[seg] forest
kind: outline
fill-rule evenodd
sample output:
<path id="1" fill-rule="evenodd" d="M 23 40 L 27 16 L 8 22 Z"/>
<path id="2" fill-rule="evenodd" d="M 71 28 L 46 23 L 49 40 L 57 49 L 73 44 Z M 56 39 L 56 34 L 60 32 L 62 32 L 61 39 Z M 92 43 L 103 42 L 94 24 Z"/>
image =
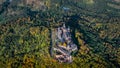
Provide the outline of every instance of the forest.
<path id="1" fill-rule="evenodd" d="M 120 66 L 120 1 L 118 0 L 0 0 L 0 68 L 119 68 Z M 56 60 L 50 56 L 50 50 L 49 52 L 51 41 L 50 33 L 52 29 L 54 29 L 62 24 L 62 22 L 65 22 L 66 26 L 69 26 L 71 30 L 72 38 L 75 44 L 77 45 L 78 49 L 77 53 L 72 57 L 74 62 L 70 63 L 61 63 Z"/>

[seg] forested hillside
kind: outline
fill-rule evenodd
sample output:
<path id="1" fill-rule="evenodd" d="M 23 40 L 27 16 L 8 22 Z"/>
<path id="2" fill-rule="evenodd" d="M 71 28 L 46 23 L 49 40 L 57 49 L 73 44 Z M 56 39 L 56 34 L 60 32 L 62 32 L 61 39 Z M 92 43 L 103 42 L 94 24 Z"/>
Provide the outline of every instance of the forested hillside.
<path id="1" fill-rule="evenodd" d="M 0 68 L 119 68 L 120 66 L 120 0 L 0 0 Z M 77 46 L 78 48 L 78 52 L 74 55 L 73 56 L 73 62 L 71 63 L 61 63 L 56 60 L 52 57 L 50 55 L 51 33 L 50 35 L 52 29 L 54 29 L 62 24 L 62 22 L 65 22 L 66 26 L 69 26 L 71 30 L 72 37 L 74 42 Z"/>

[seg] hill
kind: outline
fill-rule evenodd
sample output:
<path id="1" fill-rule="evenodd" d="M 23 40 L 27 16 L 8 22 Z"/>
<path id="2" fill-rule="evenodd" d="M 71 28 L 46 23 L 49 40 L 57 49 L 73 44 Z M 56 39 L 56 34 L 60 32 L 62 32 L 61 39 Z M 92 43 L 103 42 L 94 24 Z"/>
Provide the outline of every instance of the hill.
<path id="1" fill-rule="evenodd" d="M 120 66 L 120 13 L 120 5 L 119 0 L 67 0 L 0 0 L 0 67 L 5 68 L 50 68 L 82 68 L 119 68 Z M 65 63 L 60 63 L 56 60 L 50 56 L 49 50 L 50 50 L 51 39 L 50 34 L 52 29 L 56 29 L 55 28 L 60 26 L 64 21 L 66 25 L 66 26 L 71 28 L 72 39 L 77 46 L 78 47 L 78 51 L 77 53 L 73 55 L 73 62 L 69 64 Z"/>

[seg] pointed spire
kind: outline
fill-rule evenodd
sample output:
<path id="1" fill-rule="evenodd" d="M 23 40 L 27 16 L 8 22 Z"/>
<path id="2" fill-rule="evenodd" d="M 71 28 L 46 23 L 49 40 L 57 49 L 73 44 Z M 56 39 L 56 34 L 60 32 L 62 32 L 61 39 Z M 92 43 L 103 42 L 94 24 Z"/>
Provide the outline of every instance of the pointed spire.
<path id="1" fill-rule="evenodd" d="M 68 30 L 69 33 L 70 31 L 70 27 L 69 26 L 67 30 Z"/>
<path id="2" fill-rule="evenodd" d="M 64 28 L 66 28 L 65 23 L 63 25 Z"/>

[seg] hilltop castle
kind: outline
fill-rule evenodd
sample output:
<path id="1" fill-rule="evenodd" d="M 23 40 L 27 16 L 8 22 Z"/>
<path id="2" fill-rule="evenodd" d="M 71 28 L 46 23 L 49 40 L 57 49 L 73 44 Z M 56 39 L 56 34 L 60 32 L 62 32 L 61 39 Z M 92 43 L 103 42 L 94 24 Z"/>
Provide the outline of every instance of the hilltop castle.
<path id="1" fill-rule="evenodd" d="M 72 61 L 72 56 L 71 55 L 72 53 L 77 51 L 78 50 L 77 45 L 73 43 L 71 36 L 70 30 L 69 26 L 67 29 L 64 23 L 62 27 L 59 27 L 54 30 L 54 34 L 51 34 L 55 36 L 51 38 L 54 38 L 51 40 L 55 40 L 52 42 L 54 43 L 53 46 L 54 58 L 58 60 L 60 62 L 66 62 L 71 63 Z"/>

